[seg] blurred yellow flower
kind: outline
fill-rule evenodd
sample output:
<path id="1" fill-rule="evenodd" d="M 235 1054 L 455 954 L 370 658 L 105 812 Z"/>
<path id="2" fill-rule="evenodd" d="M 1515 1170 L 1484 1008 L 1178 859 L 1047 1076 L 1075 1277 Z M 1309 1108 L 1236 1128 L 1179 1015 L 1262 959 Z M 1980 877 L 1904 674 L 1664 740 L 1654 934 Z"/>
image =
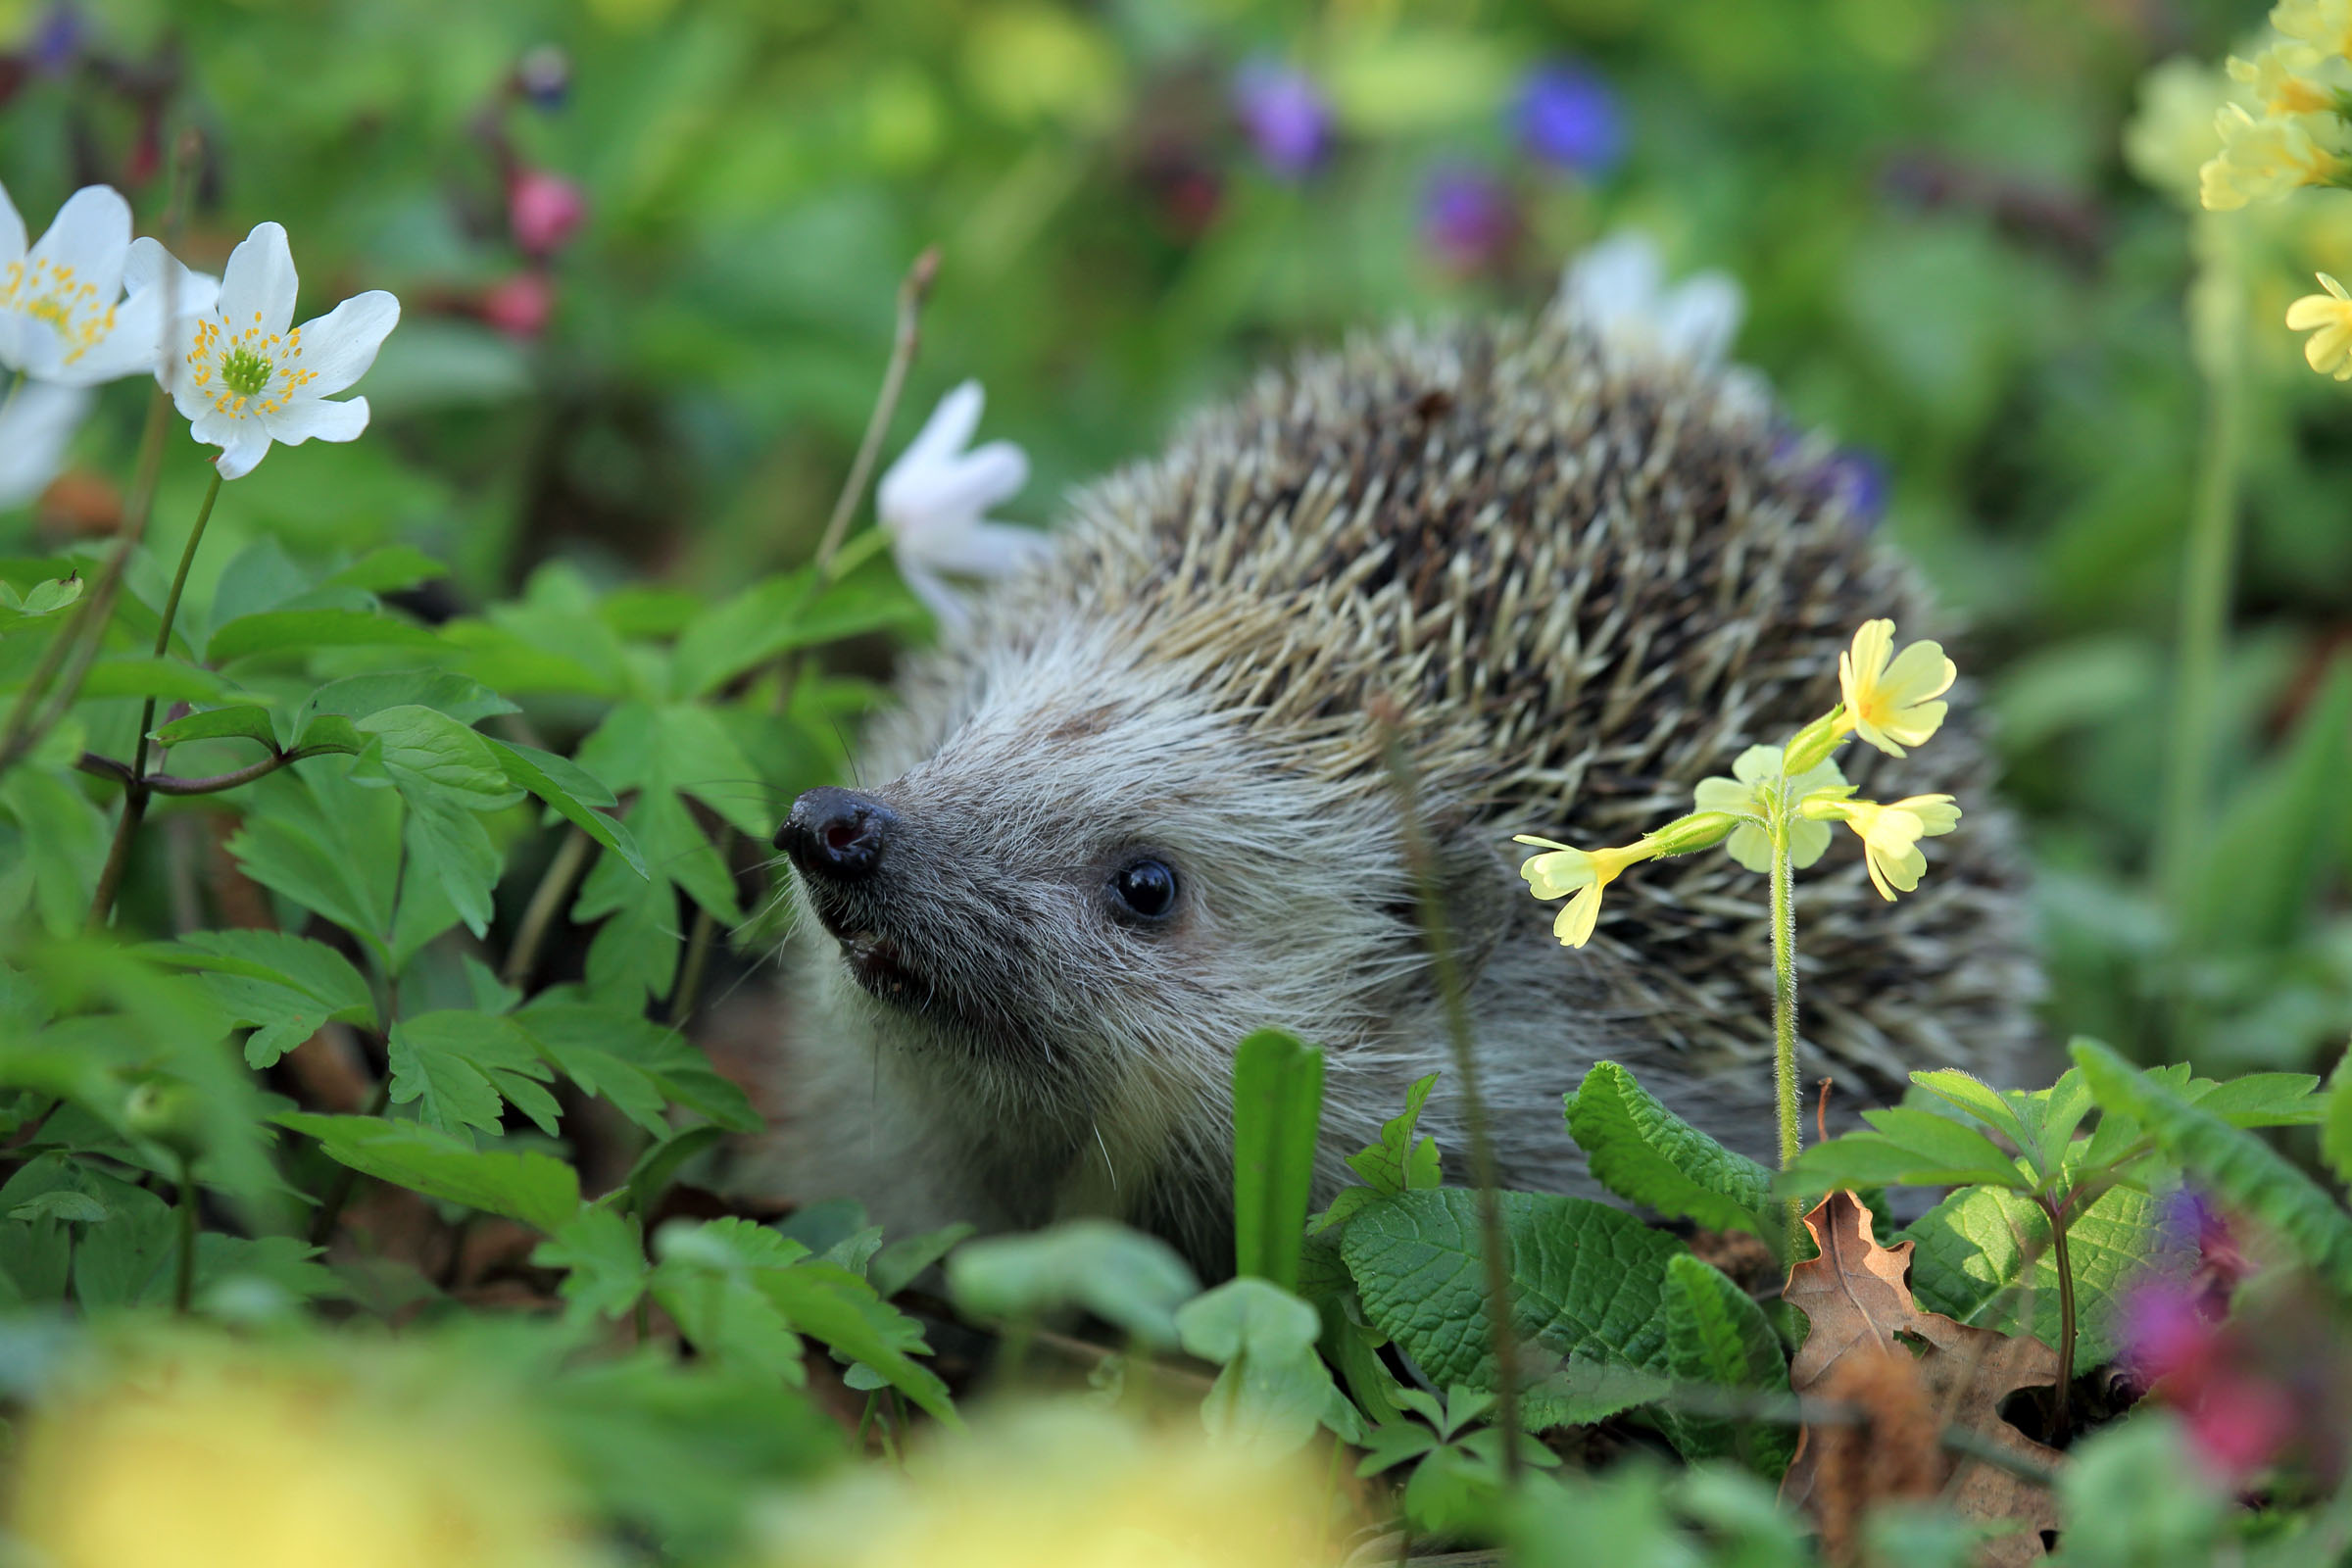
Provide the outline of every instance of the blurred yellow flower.
<path id="1" fill-rule="evenodd" d="M 2270 14 L 2270 23 L 2278 32 L 2329 55 L 2352 55 L 2352 0 L 2278 0 Z"/>
<path id="2" fill-rule="evenodd" d="M 1925 856 L 1916 846 L 1921 837 L 1947 834 L 1955 828 L 1962 814 L 1950 795 L 1939 794 L 1906 798 L 1887 805 L 1871 802 L 1815 797 L 1803 806 L 1807 816 L 1845 820 L 1864 841 L 1868 874 L 1884 899 L 1893 902 L 1897 890 L 1915 891 L 1926 869 Z"/>
<path id="3" fill-rule="evenodd" d="M 2344 122 L 2333 114 L 2273 114 L 2257 120 L 2238 104 L 2228 104 L 2216 116 L 2223 149 L 2200 170 L 2200 197 L 2207 210 L 2237 210 L 2251 203 L 2279 200 L 2297 188 L 2340 181 L 2352 166 L 2344 155 L 2347 140 Z"/>
<path id="4" fill-rule="evenodd" d="M 33 1414 L 16 1480 L 13 1529 L 46 1568 L 586 1568 L 591 1561 L 548 1459 L 490 1396 L 461 1392 L 448 1370 L 384 1347 L 373 1359 L 264 1354 L 251 1348 L 181 1341 L 167 1349 L 142 1351 L 45 1401 Z"/>
<path id="5" fill-rule="evenodd" d="M 1896 759 L 1906 755 L 1905 748 L 1921 745 L 1936 732 L 1948 709 L 1939 699 L 1956 678 L 1956 667 L 1933 640 L 1914 643 L 1897 655 L 1892 652 L 1894 622 L 1882 617 L 1866 622 L 1856 633 L 1850 648 L 1839 655 L 1839 678 L 1844 714 L 1842 724 L 1873 746 Z"/>
<path id="6" fill-rule="evenodd" d="M 763 1523 L 768 1568 L 901 1568 L 952 1564 L 959 1568 L 1301 1568 L 1334 1560 L 1319 1514 L 1328 1492 L 1311 1462 L 1267 1462 L 1248 1448 L 1215 1445 L 1194 1421 L 1155 1429 L 1073 1400 L 998 1412 L 961 1436 L 939 1435 L 910 1453 L 903 1476 L 876 1465 L 845 1473 L 817 1493 L 775 1505 Z"/>
<path id="7" fill-rule="evenodd" d="M 1659 848 L 1648 837 L 1630 846 L 1587 852 L 1538 837 L 1517 834 L 1513 841 L 1543 848 L 1552 852 L 1529 858 L 1520 869 L 1537 899 L 1547 900 L 1573 894 L 1555 921 L 1554 934 L 1564 946 L 1582 948 L 1593 933 L 1604 888 L 1627 868 L 1655 857 Z"/>
<path id="8" fill-rule="evenodd" d="M 2331 113 L 2337 104 L 2345 63 L 2341 57 L 2325 57 L 2307 45 L 2287 42 L 2272 44 L 2250 60 L 2232 57 L 2226 66 L 2231 78 L 2247 84 L 2264 109 L 2273 115 Z"/>
<path id="9" fill-rule="evenodd" d="M 2159 65 L 2141 78 L 2137 110 L 2125 128 L 2122 144 L 2128 165 L 2141 180 L 2189 206 L 2197 204 L 2200 168 L 2222 147 L 2215 117 L 2230 97 L 2229 85 L 2220 73 L 2202 61 L 2178 56 Z"/>
<path id="10" fill-rule="evenodd" d="M 964 27 L 963 74 L 975 98 L 998 117 L 1019 125 L 1054 120 L 1081 129 L 1101 129 L 1115 122 L 1125 98 L 1124 63 L 1113 38 L 1091 18 L 1061 6 L 1017 1 L 982 9 Z"/>
<path id="11" fill-rule="evenodd" d="M 2323 272 L 2316 274 L 2326 293 L 2303 296 L 2288 306 L 2284 323 L 2292 330 L 2313 332 L 2305 346 L 2305 359 L 2314 370 L 2340 380 L 2352 380 L 2352 298 L 2332 274 Z"/>

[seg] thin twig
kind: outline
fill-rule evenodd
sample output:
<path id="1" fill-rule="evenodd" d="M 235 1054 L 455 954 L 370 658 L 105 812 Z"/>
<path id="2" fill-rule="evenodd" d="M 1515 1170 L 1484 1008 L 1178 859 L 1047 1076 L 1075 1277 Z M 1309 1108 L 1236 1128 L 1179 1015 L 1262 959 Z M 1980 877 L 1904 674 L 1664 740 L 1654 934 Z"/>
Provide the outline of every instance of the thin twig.
<path id="1" fill-rule="evenodd" d="M 920 315 L 941 265 L 939 249 L 935 246 L 924 249 L 909 269 L 899 289 L 895 340 L 885 375 L 854 461 L 815 552 L 809 597 L 813 598 L 828 586 L 848 528 L 863 497 L 920 342 Z M 716 934 L 716 916 L 698 903 L 681 973 L 666 1014 L 671 1028 L 682 1027 L 693 1013 Z M 795 686 L 809 666 L 809 656 L 786 664 L 770 708 L 779 715 L 788 709 Z M 731 823 L 723 828 L 716 846 L 722 864 L 733 877 L 732 858 L 741 837 Z"/>
<path id="2" fill-rule="evenodd" d="M 1504 1436 L 1502 1446 L 1505 1485 L 1515 1484 L 1519 1473 L 1518 1437 L 1517 1340 L 1510 1314 L 1508 1263 L 1498 1197 L 1498 1173 L 1477 1074 L 1475 1043 L 1464 987 L 1448 930 L 1435 854 L 1421 818 L 1416 779 L 1401 737 L 1401 713 L 1396 704 L 1384 696 L 1373 705 L 1370 714 L 1379 731 L 1383 760 L 1398 799 L 1400 825 L 1424 935 L 1439 985 L 1452 1049 L 1477 1192 L 1490 1332 L 1496 1364 L 1496 1413 Z"/>
<path id="3" fill-rule="evenodd" d="M 94 753 L 83 752 L 76 764 L 79 770 L 129 785 L 135 780 L 147 793 L 176 797 L 189 797 L 222 792 L 254 781 L 294 762 L 340 749 L 332 747 L 301 747 L 275 752 L 256 762 L 224 774 L 195 777 L 161 774 L 136 775 L 131 764 Z"/>
<path id="4" fill-rule="evenodd" d="M 540 949 L 569 889 L 584 865 L 593 841 L 580 828 L 573 826 L 549 863 L 533 893 L 502 970 L 502 979 L 510 986 L 525 986 L 535 965 Z"/>

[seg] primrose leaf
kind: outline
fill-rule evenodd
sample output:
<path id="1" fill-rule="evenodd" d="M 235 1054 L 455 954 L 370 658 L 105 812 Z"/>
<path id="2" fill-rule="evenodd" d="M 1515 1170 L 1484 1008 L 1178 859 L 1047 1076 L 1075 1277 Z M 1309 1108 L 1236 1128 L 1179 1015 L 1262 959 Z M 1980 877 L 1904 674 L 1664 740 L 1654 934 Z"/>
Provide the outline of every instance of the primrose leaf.
<path id="1" fill-rule="evenodd" d="M 1619 1063 L 1603 1060 L 1593 1065 L 1567 1105 L 1568 1130 L 1587 1154 L 1592 1175 L 1616 1195 L 1671 1218 L 1687 1218 L 1714 1230 L 1744 1230 L 1778 1247 L 1787 1233 L 1771 1197 L 1771 1172 L 1673 1115 Z"/>
<path id="2" fill-rule="evenodd" d="M 1030 1234 L 988 1238 L 968 1243 L 949 1256 L 947 1268 L 951 1296 L 963 1310 L 986 1318 L 1028 1319 L 1068 1306 L 1084 1307 L 1152 1348 L 1173 1348 L 1179 1342 L 1173 1310 L 1200 1291 L 1189 1266 L 1163 1242 L 1105 1220 L 1084 1219 L 1063 1222 Z"/>
<path id="3" fill-rule="evenodd" d="M 2216 1196 L 2253 1215 L 2283 1236 L 2315 1270 L 2338 1290 L 2352 1294 L 2352 1219 L 2334 1198 L 2258 1138 L 2192 1103 L 2151 1075 L 2142 1073 L 2111 1050 L 2092 1041 L 2077 1039 L 2069 1049 L 2101 1105 L 2126 1112 L 2152 1136 L 2157 1146 Z"/>
<path id="4" fill-rule="evenodd" d="M 1432 1073 L 1415 1082 L 1409 1089 L 1404 1113 L 1385 1123 L 1381 1142 L 1348 1158 L 1347 1163 L 1371 1188 L 1383 1196 L 1436 1188 L 1441 1182 L 1440 1155 L 1433 1137 L 1414 1138 L 1418 1118 L 1440 1075 Z"/>
<path id="5" fill-rule="evenodd" d="M 390 1100 L 395 1103 L 416 1102 L 421 1122 L 452 1135 L 468 1126 L 496 1133 L 502 1121 L 503 1102 L 512 1103 L 550 1136 L 556 1134 L 559 1109 L 543 1084 L 554 1076 L 513 1019 L 452 1008 L 395 1022 L 389 1035 Z"/>
<path id="6" fill-rule="evenodd" d="M 1757 1302 L 1721 1272 L 1694 1255 L 1681 1253 L 1666 1259 L 1664 1298 L 1666 1368 L 1678 1382 L 1724 1388 L 1788 1389 L 1788 1363 L 1777 1336 Z M 1669 1435 L 1686 1458 L 1713 1457 L 1744 1450 L 1760 1473 L 1773 1479 L 1786 1467 L 1794 1446 L 1787 1428 L 1674 1413 L 1667 1422 Z"/>
<path id="7" fill-rule="evenodd" d="M 357 1115 L 332 1116 L 288 1111 L 274 1117 L 278 1124 L 315 1138 L 329 1156 L 361 1172 L 424 1195 L 513 1218 L 554 1236 L 580 1210 L 577 1176 L 570 1164 L 538 1152 L 482 1152 L 446 1134 L 418 1123 Z"/>

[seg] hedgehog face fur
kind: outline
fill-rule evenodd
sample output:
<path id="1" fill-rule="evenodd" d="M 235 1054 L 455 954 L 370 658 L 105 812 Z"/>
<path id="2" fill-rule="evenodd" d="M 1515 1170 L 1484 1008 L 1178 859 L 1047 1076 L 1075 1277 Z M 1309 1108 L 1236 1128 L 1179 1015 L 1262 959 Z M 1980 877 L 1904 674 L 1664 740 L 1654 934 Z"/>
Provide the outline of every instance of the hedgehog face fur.
<path id="1" fill-rule="evenodd" d="M 1555 312 L 1531 325 L 1398 336 L 1305 363 L 1195 427 L 1160 463 L 1124 471 L 1084 496 L 1052 563 L 1002 592 L 965 632 L 912 664 L 861 768 L 871 790 L 810 792 L 785 826 L 803 936 L 801 1003 L 778 1073 L 785 1184 L 796 1199 L 855 1195 L 894 1233 L 967 1218 L 996 1229 L 1108 1211 L 1169 1237 L 1211 1276 L 1230 1269 L 1230 1054 L 1251 1029 L 1278 1025 L 1328 1048 L 1320 1190 L 1449 1052 L 1391 785 L 1367 710 L 1385 699 L 1400 713 L 1471 1004 L 1500 1162 L 1511 1186 L 1592 1192 L 1559 1107 L 1595 1058 L 1622 1059 L 1675 1110 L 1750 1153 L 1773 1144 L 1765 883 L 1715 854 L 1643 866 L 1613 889 L 1598 937 L 1567 953 L 1515 873 L 1514 832 L 1613 844 L 1688 808 L 1692 784 L 1834 703 L 1836 651 L 1861 619 L 1891 613 L 1909 637 L 1934 630 L 1909 576 L 1858 534 L 1747 396 L 1669 365 L 1614 357 Z M 1805 1071 L 1836 1075 L 1849 1109 L 1893 1093 L 1910 1067 L 1955 1063 L 1999 1078 L 2023 1044 L 2034 978 L 2018 942 L 2014 862 L 1963 716 L 1923 760 L 1847 759 L 1867 793 L 1952 790 L 1971 813 L 1919 893 L 1890 907 L 1872 896 L 1850 845 L 1798 886 L 1808 985 Z M 1465 1156 L 1447 1072 L 1422 1122 L 1454 1162 Z"/>

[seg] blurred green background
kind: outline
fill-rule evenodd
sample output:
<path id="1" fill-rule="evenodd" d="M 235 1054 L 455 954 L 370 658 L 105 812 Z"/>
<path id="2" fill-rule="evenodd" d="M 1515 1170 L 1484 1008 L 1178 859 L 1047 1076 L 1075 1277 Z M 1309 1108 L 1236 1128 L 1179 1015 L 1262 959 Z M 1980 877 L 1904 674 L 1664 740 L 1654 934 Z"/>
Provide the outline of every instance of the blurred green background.
<path id="1" fill-rule="evenodd" d="M 113 182 L 156 229 L 175 137 L 197 127 L 205 152 L 177 250 L 209 270 L 262 219 L 289 228 L 308 317 L 365 286 L 395 290 L 405 318 L 363 387 L 377 412 L 367 440 L 277 452 L 223 502 L 199 578 L 265 534 L 304 557 L 407 539 L 454 565 L 431 610 L 476 609 L 560 559 L 595 578 L 713 591 L 808 557 L 847 466 L 886 359 L 896 279 L 927 243 L 945 255 L 895 449 L 948 385 L 978 375 L 991 395 L 984 431 L 1024 445 L 1035 478 L 1004 514 L 1044 525 L 1069 486 L 1158 444 L 1189 408 L 1228 392 L 1284 348 L 1404 318 L 1536 306 L 1575 249 L 1626 224 L 1648 232 L 1678 270 L 1724 269 L 1750 302 L 1737 350 L 1848 453 L 1841 470 L 1969 628 L 1954 650 L 1999 719 L 2010 786 L 2040 863 L 2053 1037 L 2085 1029 L 2146 1055 L 2195 1054 L 2201 1071 L 2326 1064 L 2352 1024 L 2352 925 L 2346 906 L 2347 699 L 2328 671 L 2352 641 L 2352 390 L 2309 373 L 2278 318 L 2315 267 L 2352 270 L 2352 192 L 2310 192 L 2287 217 L 2247 217 L 2228 286 L 2241 291 L 2251 433 L 2212 846 L 2175 911 L 2148 893 L 2183 534 L 2206 404 L 2183 315 L 2197 221 L 2123 152 L 2150 70 L 2175 55 L 2213 63 L 2263 17 L 2259 5 L 2149 0 L 1527 0 L 1483 4 L 827 0 L 0 3 L 0 176 L 35 230 L 74 185 Z M 0 523 L 0 551 L 47 550 L 114 527 L 145 391 L 113 386 L 61 482 Z M 185 536 L 206 451 L 174 440 L 153 535 L 164 553 Z M 2210 119 L 2191 85 L 2142 129 L 2144 170 Z"/>

